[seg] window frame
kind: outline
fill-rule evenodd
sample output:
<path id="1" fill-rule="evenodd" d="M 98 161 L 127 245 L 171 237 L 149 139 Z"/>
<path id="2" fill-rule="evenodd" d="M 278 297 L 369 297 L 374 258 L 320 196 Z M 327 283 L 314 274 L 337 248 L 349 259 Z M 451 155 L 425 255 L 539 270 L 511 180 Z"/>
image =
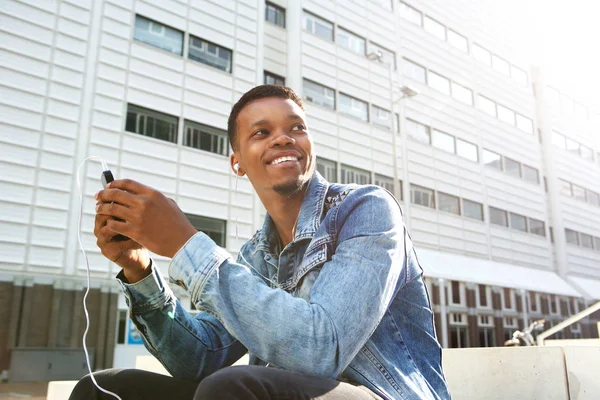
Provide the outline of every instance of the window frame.
<path id="1" fill-rule="evenodd" d="M 286 12 L 285 8 L 268 1 L 266 1 L 265 4 L 265 21 L 266 21 L 276 26 L 278 26 L 285 29 L 286 27 Z M 276 21 L 272 21 L 268 18 L 269 16 L 269 7 L 273 8 L 276 13 L 275 14 L 276 16 L 278 11 L 280 16 L 282 16 L 282 24 L 280 24 Z"/>
<path id="2" fill-rule="evenodd" d="M 462 214 L 460 197 L 444 192 L 436 191 L 437 195 L 437 210 L 441 211 L 459 216 Z M 449 200 L 453 201 L 452 202 L 450 209 L 446 208 L 442 208 L 443 204 L 445 206 L 444 202 Z M 456 207 L 456 209 L 453 208 Z"/>
<path id="3" fill-rule="evenodd" d="M 338 90 L 338 112 L 358 119 L 364 122 L 369 122 L 369 103 L 355 97 L 342 92 Z M 361 104 L 364 108 L 365 115 L 361 116 L 346 110 L 345 108 L 345 104 L 342 98 L 348 99 L 350 102 L 350 110 L 356 110 L 363 111 L 358 109 L 352 106 L 356 103 Z"/>
<path id="4" fill-rule="evenodd" d="M 303 82 L 302 99 L 313 104 L 332 110 L 336 110 L 337 103 L 336 92 L 334 89 L 311 80 L 303 77 Z M 324 98 L 328 99 L 332 99 L 333 103 L 332 107 L 329 106 L 328 103 L 324 104 L 315 101 L 307 97 L 307 90 L 306 83 L 309 83 L 310 85 L 314 85 L 323 89 L 331 91 L 334 95 L 332 97 L 324 96 Z"/>
<path id="5" fill-rule="evenodd" d="M 465 217 L 476 220 L 483 221 L 485 220 L 484 210 L 483 208 L 483 204 L 472 200 L 461 198 L 462 202 L 461 206 L 462 214 Z M 478 206 L 479 212 L 476 218 L 472 212 L 468 208 L 475 205 Z"/>
<path id="6" fill-rule="evenodd" d="M 168 25 L 145 16 L 140 14 L 135 14 L 133 30 L 133 40 L 162 50 L 179 56 L 183 56 L 184 47 L 185 39 L 185 32 L 179 29 L 174 28 Z M 149 23 L 149 27 L 155 24 L 161 26 L 166 34 L 168 29 L 177 33 L 181 34 L 181 47 L 178 52 L 172 51 L 166 48 L 150 42 L 142 40 L 141 38 L 137 37 L 138 30 L 136 29 L 136 25 L 138 18 L 141 20 L 145 20 Z M 159 36 L 152 32 L 150 28 L 147 31 L 155 36 Z M 165 38 L 165 34 L 159 35 Z"/>
<path id="7" fill-rule="evenodd" d="M 161 141 L 177 144 L 178 142 L 180 118 L 177 116 L 157 111 L 131 103 L 127 103 L 127 107 L 126 114 L 124 131 Z M 174 136 L 169 140 L 156 136 L 150 135 L 146 133 L 138 132 L 137 128 L 139 128 L 139 114 L 145 117 L 142 130 L 146 131 L 148 128 L 148 118 L 150 118 L 174 125 L 173 131 L 168 134 Z M 129 115 L 132 109 L 137 111 L 136 122 L 136 130 L 128 130 L 129 120 Z M 156 128 L 156 122 L 154 125 L 154 131 Z M 170 118 L 174 122 L 169 122 Z"/>
<path id="8" fill-rule="evenodd" d="M 508 228 L 509 226 L 509 219 L 508 212 L 505 210 L 500 209 L 492 206 L 488 206 L 488 211 L 490 222 L 491 225 L 502 226 Z M 503 221 L 504 219 L 504 223 L 493 222 L 492 218 L 495 212 L 496 213 L 498 217 L 500 214 L 496 212 L 499 212 L 504 216 Z"/>
<path id="9" fill-rule="evenodd" d="M 338 25 L 335 30 L 335 41 L 337 45 L 353 53 L 357 54 L 361 56 L 366 56 L 367 42 L 366 38 L 362 37 L 343 27 Z M 348 45 L 343 44 L 339 41 L 340 33 L 347 35 L 348 39 Z M 353 43 L 362 44 L 362 48 L 354 48 Z"/>
<path id="10" fill-rule="evenodd" d="M 282 83 L 281 84 L 277 83 L 272 83 L 272 84 L 285 86 L 285 77 L 278 75 L 266 70 L 263 70 L 263 80 L 264 84 L 270 84 L 267 82 L 267 78 L 271 78 L 275 81 L 278 79 L 282 81 Z"/>
<path id="11" fill-rule="evenodd" d="M 303 10 L 302 23 L 303 21 L 303 30 L 324 40 L 335 43 L 335 38 L 336 34 L 335 29 L 335 24 L 312 13 L 306 10 Z M 318 33 L 316 27 L 316 22 L 321 23 L 326 26 L 331 26 L 331 38 L 328 38 Z M 313 29 L 311 30 L 307 29 L 307 22 L 309 17 L 314 19 Z"/>
<path id="12" fill-rule="evenodd" d="M 233 50 L 218 44 L 194 35 L 188 34 L 188 53 L 187 55 L 189 60 L 196 62 L 224 72 L 229 74 L 233 74 L 233 59 L 234 55 Z M 210 60 L 201 58 L 201 55 L 192 55 L 192 49 L 196 51 L 200 54 L 210 55 L 217 58 L 217 59 L 225 61 L 225 59 L 219 56 L 222 50 L 225 54 L 229 54 L 228 65 L 223 69 L 215 63 L 210 63 Z M 213 55 L 209 50 L 210 45 L 215 46 L 218 55 Z M 193 44 L 193 40 L 199 40 L 203 46 L 199 47 Z M 203 50 L 204 46 L 207 48 Z"/>
<path id="13" fill-rule="evenodd" d="M 227 220 L 220 219 L 197 214 L 188 213 L 184 212 L 185 216 L 195 229 L 204 233 L 213 239 L 218 246 L 225 248 L 227 247 Z M 222 224 L 222 232 L 214 229 L 208 229 L 206 228 L 200 229 L 194 224 L 194 220 L 202 221 L 210 223 L 218 224 Z M 214 237 L 214 233 L 222 234 L 222 244 L 218 243 L 218 240 Z"/>
<path id="14" fill-rule="evenodd" d="M 363 185 L 372 183 L 372 174 L 370 171 L 356 167 L 345 164 L 341 164 L 341 184 L 354 184 Z M 359 183 L 354 180 L 348 180 L 348 173 L 352 173 L 359 177 L 364 177 L 367 183 L 361 183 L 359 178 Z"/>
<path id="15" fill-rule="evenodd" d="M 419 83 L 427 85 L 428 83 L 428 73 L 427 69 L 423 66 L 413 61 L 403 57 L 403 75 Z M 420 74 L 417 76 L 412 72 L 417 71 L 422 71 L 422 81 Z M 407 70 L 407 67 L 411 68 Z"/>
<path id="16" fill-rule="evenodd" d="M 428 70 L 427 73 L 427 85 L 431 88 L 439 92 L 449 96 L 451 95 L 451 80 L 440 74 L 434 71 Z M 442 89 L 441 83 L 443 82 L 448 83 Z"/>
<path id="17" fill-rule="evenodd" d="M 338 182 L 338 163 L 334 161 L 318 156 L 316 159 L 316 168 L 323 177 L 329 182 Z M 328 167 L 330 171 L 333 168 L 335 176 L 334 179 L 329 179 L 328 174 Z M 324 173 L 321 173 L 319 170 L 320 165 L 324 167 Z"/>
<path id="18" fill-rule="evenodd" d="M 433 209 L 436 209 L 435 190 L 411 183 L 410 186 L 410 200 L 411 204 L 413 204 Z M 417 189 L 421 193 L 419 196 L 420 198 L 424 197 L 422 193 L 426 193 L 429 197 L 429 201 L 428 204 L 423 204 L 419 202 L 416 202 L 416 195 Z"/>

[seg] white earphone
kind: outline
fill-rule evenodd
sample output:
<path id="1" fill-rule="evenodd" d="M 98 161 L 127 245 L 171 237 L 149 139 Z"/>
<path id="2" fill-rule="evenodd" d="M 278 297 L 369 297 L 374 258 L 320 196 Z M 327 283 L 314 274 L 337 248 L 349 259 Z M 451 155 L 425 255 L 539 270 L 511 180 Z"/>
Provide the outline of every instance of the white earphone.
<path id="1" fill-rule="evenodd" d="M 239 172 L 239 165 L 237 162 L 233 167 L 233 169 L 237 172 Z"/>

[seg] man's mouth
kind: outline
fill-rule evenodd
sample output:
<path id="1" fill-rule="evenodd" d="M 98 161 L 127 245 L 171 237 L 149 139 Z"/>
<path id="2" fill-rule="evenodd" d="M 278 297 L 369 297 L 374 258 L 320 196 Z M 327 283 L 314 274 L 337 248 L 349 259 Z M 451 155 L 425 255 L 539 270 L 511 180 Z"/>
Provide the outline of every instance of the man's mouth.
<path id="1" fill-rule="evenodd" d="M 284 156 L 286 157 L 281 157 L 274 160 L 269 163 L 269 165 L 276 165 L 287 162 L 296 162 L 299 160 L 298 157 L 290 156 Z"/>

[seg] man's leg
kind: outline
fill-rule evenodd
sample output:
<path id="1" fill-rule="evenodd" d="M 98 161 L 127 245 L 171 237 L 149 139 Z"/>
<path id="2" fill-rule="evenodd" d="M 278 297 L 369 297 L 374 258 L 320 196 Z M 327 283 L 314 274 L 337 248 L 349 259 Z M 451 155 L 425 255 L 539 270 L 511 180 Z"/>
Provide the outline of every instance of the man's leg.
<path id="1" fill-rule="evenodd" d="M 158 399 L 181 400 L 191 400 L 199 383 L 175 378 L 142 370 L 132 369 L 109 369 L 94 373 L 97 383 L 104 389 L 115 393 L 124 400 L 149 400 Z M 78 382 L 68 400 L 117 400 L 114 396 L 101 392 L 94 384 L 88 374 Z"/>
<path id="2" fill-rule="evenodd" d="M 243 400 L 267 399 L 276 400 L 314 399 L 333 400 L 369 400 L 381 399 L 364 388 L 337 381 L 300 374 L 279 369 L 254 366 L 233 366 L 218 371 L 203 380 L 198 387 L 193 400 L 210 400 L 214 399 Z"/>

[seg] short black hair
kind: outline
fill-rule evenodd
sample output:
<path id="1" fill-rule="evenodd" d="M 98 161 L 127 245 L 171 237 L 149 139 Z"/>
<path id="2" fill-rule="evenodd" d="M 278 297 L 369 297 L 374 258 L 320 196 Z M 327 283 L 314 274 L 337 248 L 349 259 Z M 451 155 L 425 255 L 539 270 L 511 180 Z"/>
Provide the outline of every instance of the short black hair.
<path id="1" fill-rule="evenodd" d="M 235 153 L 237 146 L 237 118 L 239 114 L 246 105 L 255 100 L 272 97 L 276 97 L 284 99 L 289 99 L 293 101 L 304 111 L 304 106 L 302 101 L 298 95 L 289 87 L 278 85 L 265 84 L 263 85 L 257 86 L 245 93 L 233 106 L 228 119 L 228 138 L 230 144 Z"/>

